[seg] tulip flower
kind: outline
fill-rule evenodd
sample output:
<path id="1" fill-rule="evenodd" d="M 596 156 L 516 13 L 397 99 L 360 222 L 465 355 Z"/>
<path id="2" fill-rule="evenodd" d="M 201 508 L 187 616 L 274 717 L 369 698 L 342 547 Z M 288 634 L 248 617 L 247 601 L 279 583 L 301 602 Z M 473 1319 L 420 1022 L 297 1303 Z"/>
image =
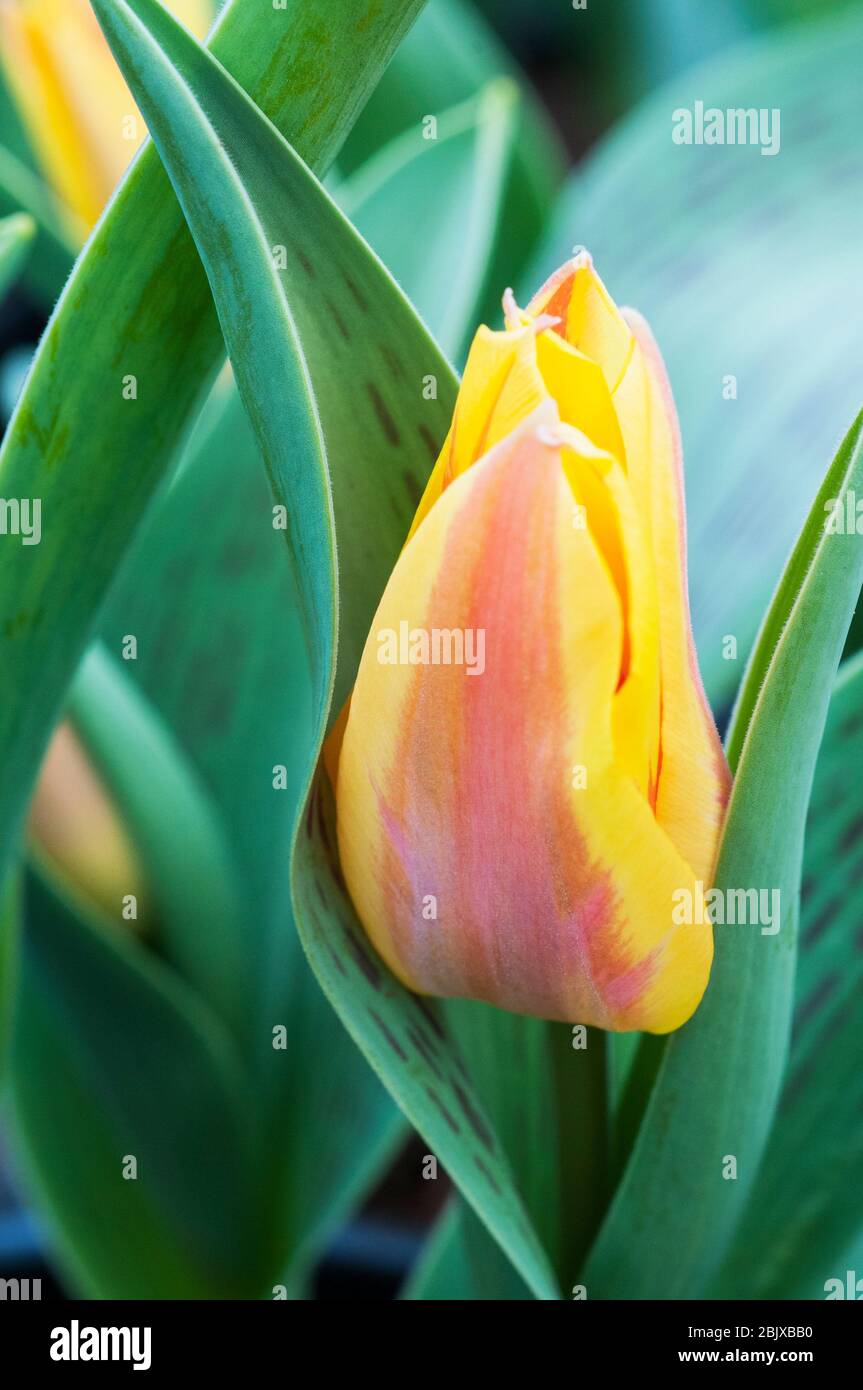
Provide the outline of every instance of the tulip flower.
<path id="1" fill-rule="evenodd" d="M 114 802 L 69 720 L 58 726 L 47 751 L 29 813 L 28 836 L 31 852 L 68 895 L 100 908 L 109 920 L 117 922 L 124 897 L 132 894 L 141 902 L 147 902 L 146 881 L 143 867 Z"/>
<path id="2" fill-rule="evenodd" d="M 147 131 L 87 0 L 0 0 L 0 48 L 5 76 L 20 109 L 44 177 L 58 199 L 73 238 L 81 240 L 94 223 Z M 212 17 L 212 0 L 167 0 L 169 9 L 201 38 Z"/>
<path id="3" fill-rule="evenodd" d="M 363 655 L 344 727 L 337 773 L 338 841 L 345 879 L 366 933 L 395 974 L 414 992 L 481 999 L 513 1012 L 618 1030 L 671 1031 L 691 1017 L 708 982 L 713 946 L 709 917 L 682 923 L 674 909 L 686 889 L 696 904 L 713 873 L 730 777 L 699 677 L 688 611 L 681 460 L 675 411 L 659 355 L 644 320 L 615 306 L 585 253 L 553 275 L 524 312 L 506 292 L 504 332 L 479 329 L 471 349 L 451 428 L 382 599 Z"/>

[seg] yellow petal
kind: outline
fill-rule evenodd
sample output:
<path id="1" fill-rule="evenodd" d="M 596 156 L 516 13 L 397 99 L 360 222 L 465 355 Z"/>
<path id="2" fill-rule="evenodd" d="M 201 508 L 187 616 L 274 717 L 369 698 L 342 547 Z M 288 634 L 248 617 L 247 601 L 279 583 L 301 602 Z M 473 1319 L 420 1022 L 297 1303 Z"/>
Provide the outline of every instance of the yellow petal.
<path id="1" fill-rule="evenodd" d="M 530 303 L 526 311 L 529 316 L 547 315 L 559 319 L 558 333 L 573 347 L 600 366 L 609 390 L 613 391 L 625 371 L 633 346 L 633 336 L 593 266 L 592 258 L 587 252 L 583 252 L 559 269 L 545 284 Z"/>
<path id="2" fill-rule="evenodd" d="M 448 486 L 479 458 L 520 424 L 548 396 L 537 362 L 536 338 L 538 329 L 532 324 L 516 332 L 495 332 L 483 326 L 478 330 L 470 350 L 451 428 L 431 475 L 411 528 L 412 535 Z"/>
<path id="3" fill-rule="evenodd" d="M 647 529 L 637 507 L 626 475 L 618 459 L 594 449 L 588 440 L 576 430 L 565 427 L 559 432 L 564 466 L 576 500 L 584 508 L 585 520 L 601 551 L 620 596 L 624 625 L 620 670 L 611 712 L 615 755 L 619 766 L 631 777 L 650 805 L 654 804 L 659 769 L 661 703 L 659 633 L 656 578 Z"/>
<path id="4" fill-rule="evenodd" d="M 686 577 L 686 539 L 681 446 L 676 412 L 663 364 L 649 328 L 639 315 L 626 311 L 637 342 L 629 374 L 634 389 L 623 384 L 615 396 L 628 458 L 639 449 L 649 486 L 652 545 L 656 568 L 662 673 L 661 762 L 656 799 L 656 816 L 700 880 L 711 881 L 730 785 L 730 775 L 701 680 L 691 626 Z"/>

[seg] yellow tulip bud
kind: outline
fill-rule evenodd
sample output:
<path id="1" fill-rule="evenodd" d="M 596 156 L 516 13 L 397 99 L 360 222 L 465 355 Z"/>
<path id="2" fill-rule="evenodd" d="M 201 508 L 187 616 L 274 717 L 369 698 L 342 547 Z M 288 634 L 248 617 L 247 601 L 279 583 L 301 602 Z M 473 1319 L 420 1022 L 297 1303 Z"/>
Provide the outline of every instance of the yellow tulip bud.
<path id="1" fill-rule="evenodd" d="M 369 634 L 346 720 L 337 773 L 338 836 L 342 866 L 356 909 L 372 942 L 397 976 L 420 993 L 481 999 L 515 1012 L 620 1030 L 670 1031 L 692 1015 L 707 985 L 713 949 L 709 920 L 680 921 L 675 908 L 686 890 L 696 904 L 711 881 L 729 786 L 728 770 L 700 681 L 688 613 L 681 459 L 676 417 L 660 358 L 644 321 L 617 309 L 584 253 L 551 278 L 524 312 L 507 292 L 505 331 L 480 329 L 472 346 L 450 431 Z"/>
<path id="2" fill-rule="evenodd" d="M 147 903 L 144 871 L 114 803 L 70 722 L 65 722 L 57 728 L 44 759 L 30 809 L 27 831 L 31 849 L 50 875 L 58 879 L 65 890 L 102 910 L 112 921 L 123 922 L 123 900 L 136 899 L 136 916 L 129 918 L 139 929 L 146 924 L 146 909 L 138 920 L 137 904 Z"/>

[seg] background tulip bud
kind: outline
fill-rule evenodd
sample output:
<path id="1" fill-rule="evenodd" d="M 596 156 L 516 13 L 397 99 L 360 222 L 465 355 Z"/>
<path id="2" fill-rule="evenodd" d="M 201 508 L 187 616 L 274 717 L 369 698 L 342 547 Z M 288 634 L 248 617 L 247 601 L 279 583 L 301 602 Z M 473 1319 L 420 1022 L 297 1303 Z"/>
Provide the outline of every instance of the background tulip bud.
<path id="1" fill-rule="evenodd" d="M 101 910 L 110 922 L 120 922 L 122 902 L 129 894 L 145 904 L 148 898 L 144 869 L 116 805 L 70 721 L 65 721 L 57 728 L 46 753 L 30 810 L 28 826 L 30 848 L 52 876 L 58 877 L 68 892 Z M 147 913 L 133 919 L 139 928 L 145 928 Z"/>
<path id="2" fill-rule="evenodd" d="M 396 974 L 420 993 L 479 998 L 513 1011 L 622 1030 L 669 1031 L 691 1016 L 706 987 L 713 951 L 710 923 L 673 920 L 681 888 L 696 897 L 713 870 L 730 778 L 699 678 L 688 616 L 682 487 L 676 419 L 659 358 L 645 324 L 615 307 L 586 254 L 558 271 L 523 312 L 507 293 L 505 332 L 480 329 L 471 351 L 450 432 L 379 607 L 358 673 L 341 749 L 337 787 L 340 856 L 349 888 L 368 935 Z"/>
<path id="3" fill-rule="evenodd" d="M 5 74 L 19 106 L 46 179 L 64 209 L 73 236 L 81 237 L 96 221 L 123 172 L 148 133 L 87 0 L 0 0 L 0 48 Z M 212 17 L 212 0 L 165 0 L 169 9 L 201 38 Z"/>

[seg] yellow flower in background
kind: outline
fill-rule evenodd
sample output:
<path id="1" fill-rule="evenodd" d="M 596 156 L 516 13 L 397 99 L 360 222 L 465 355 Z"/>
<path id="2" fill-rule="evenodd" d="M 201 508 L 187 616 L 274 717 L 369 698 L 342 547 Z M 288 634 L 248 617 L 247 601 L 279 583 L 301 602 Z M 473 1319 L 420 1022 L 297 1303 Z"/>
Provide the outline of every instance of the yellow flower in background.
<path id="1" fill-rule="evenodd" d="M 692 1015 L 707 985 L 713 950 L 711 926 L 678 921 L 682 891 L 695 904 L 712 879 L 730 777 L 699 677 L 688 611 L 681 461 L 676 417 L 661 361 L 644 321 L 617 309 L 584 253 L 553 276 L 524 312 L 506 294 L 506 331 L 479 330 L 471 350 L 451 429 L 373 622 L 347 715 L 337 772 L 338 845 L 348 888 L 370 939 L 396 974 L 419 993 L 478 998 L 515 1012 L 620 1030 L 670 1031 Z"/>
<path id="2" fill-rule="evenodd" d="M 146 127 L 120 73 L 87 0 L 0 0 L 0 52 L 5 78 L 21 112 L 44 177 L 65 209 L 71 235 L 79 241 L 92 227 L 146 133 Z M 197 37 L 203 37 L 213 17 L 213 0 L 166 0 L 168 7 Z"/>
<path id="3" fill-rule="evenodd" d="M 97 906 L 111 922 L 118 922 L 123 901 L 129 894 L 146 906 L 148 899 L 145 873 L 137 852 L 110 793 L 71 723 L 67 719 L 55 731 L 41 768 L 39 780 L 29 809 L 28 834 L 30 847 L 52 878 L 57 877 L 69 895 L 82 898 L 85 904 Z M 144 927 L 148 914 L 145 906 L 135 922 L 139 930 Z"/>

